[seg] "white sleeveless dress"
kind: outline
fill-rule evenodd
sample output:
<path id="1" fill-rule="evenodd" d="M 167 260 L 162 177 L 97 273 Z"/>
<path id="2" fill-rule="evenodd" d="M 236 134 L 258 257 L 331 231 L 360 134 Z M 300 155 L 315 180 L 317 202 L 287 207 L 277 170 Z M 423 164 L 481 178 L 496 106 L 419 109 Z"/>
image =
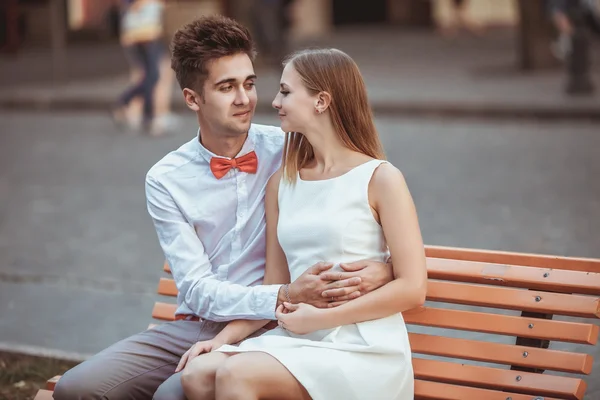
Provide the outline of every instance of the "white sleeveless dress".
<path id="1" fill-rule="evenodd" d="M 314 400 L 413 400 L 414 382 L 410 347 L 406 327 L 401 313 L 386 318 L 318 331 L 305 335 L 296 335 L 280 328 L 276 328 L 258 337 L 246 340 L 238 346 L 224 345 L 216 351 L 231 353 L 257 351 L 270 354 L 285 366 L 306 389 Z M 385 161 L 371 160 L 336 178 L 318 181 L 304 181 L 298 178 L 294 186 L 282 178 L 278 193 L 279 208 L 278 237 L 287 260 L 293 282 L 309 267 L 322 260 L 336 264 L 368 259 L 384 262 L 389 254 L 381 226 L 374 219 L 368 200 L 368 186 L 375 169 Z"/>

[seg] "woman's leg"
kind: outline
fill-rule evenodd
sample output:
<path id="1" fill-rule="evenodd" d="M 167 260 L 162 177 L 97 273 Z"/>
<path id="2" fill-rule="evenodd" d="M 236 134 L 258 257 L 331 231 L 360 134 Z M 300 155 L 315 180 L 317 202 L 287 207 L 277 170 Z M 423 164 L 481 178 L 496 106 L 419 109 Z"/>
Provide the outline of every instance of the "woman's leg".
<path id="1" fill-rule="evenodd" d="M 229 357 L 216 373 L 216 400 L 272 400 L 311 400 L 307 391 L 283 365 L 273 357 L 265 353 L 259 352 L 251 352 L 247 353 L 240 353 Z"/>
<path id="2" fill-rule="evenodd" d="M 215 385 L 216 373 L 219 367 L 223 366 L 230 355 L 226 353 L 216 352 L 206 353 L 195 358 L 186 366 L 181 375 L 181 382 L 185 395 L 188 400 L 211 400 L 215 399 Z"/>
<path id="3" fill-rule="evenodd" d="M 141 82 L 144 78 L 140 72 L 136 77 L 119 96 L 112 108 L 111 112 L 113 121 L 121 128 L 129 127 L 132 119 L 129 114 L 129 106 L 132 100 L 137 97 L 143 94 Z M 135 44 L 124 48 L 128 61 L 132 69 L 137 70 L 143 70 L 143 65 L 144 61 L 143 57 L 143 53 L 139 45 Z"/>
<path id="4" fill-rule="evenodd" d="M 161 53 L 160 43 L 157 41 L 145 43 L 143 46 L 145 55 L 144 60 L 144 77 L 141 83 L 142 87 L 142 93 L 144 101 L 143 108 L 143 122 L 148 129 L 154 118 L 154 91 L 159 78 L 159 68 Z"/>
<path id="5" fill-rule="evenodd" d="M 130 85 L 120 96 L 118 101 L 118 105 L 123 107 L 128 105 L 134 98 L 143 94 L 143 83 L 144 77 L 140 76 L 138 80 Z M 130 45 L 127 51 L 129 54 L 129 58 L 131 59 L 133 64 L 142 68 L 145 69 L 146 59 L 147 55 L 145 50 L 141 44 Z"/>

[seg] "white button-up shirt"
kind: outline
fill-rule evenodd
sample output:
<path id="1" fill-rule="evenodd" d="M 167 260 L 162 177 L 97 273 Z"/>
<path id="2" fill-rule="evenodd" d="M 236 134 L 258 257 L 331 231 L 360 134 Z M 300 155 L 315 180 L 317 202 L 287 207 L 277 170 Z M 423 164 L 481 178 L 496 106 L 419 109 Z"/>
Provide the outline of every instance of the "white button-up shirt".
<path id="1" fill-rule="evenodd" d="M 253 124 L 249 130 L 248 137 L 236 158 L 255 150 L 258 160 L 257 174 L 248 174 L 232 168 L 220 181 L 212 174 L 209 164 L 212 157 L 218 157 L 202 146 L 197 137 L 166 156 L 150 169 L 146 178 L 146 193 L 148 210 L 153 220 L 160 243 L 170 267 L 179 292 L 177 314 L 193 314 L 205 319 L 215 321 L 227 321 L 237 319 L 274 319 L 279 285 L 261 285 L 264 277 L 265 261 L 265 218 L 264 199 L 267 182 L 273 173 L 280 167 L 284 140 L 284 135 L 280 128 Z"/>

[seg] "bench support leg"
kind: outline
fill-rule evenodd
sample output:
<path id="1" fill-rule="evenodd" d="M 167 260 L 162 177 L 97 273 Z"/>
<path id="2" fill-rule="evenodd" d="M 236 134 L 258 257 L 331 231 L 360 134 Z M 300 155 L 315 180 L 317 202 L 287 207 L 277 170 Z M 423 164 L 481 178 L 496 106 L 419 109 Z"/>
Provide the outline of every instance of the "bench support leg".
<path id="1" fill-rule="evenodd" d="M 549 340 L 534 339 L 530 338 L 517 337 L 516 341 L 516 345 L 547 349 L 549 346 Z M 553 317 L 553 314 L 547 314 L 528 312 L 523 311 L 521 316 L 525 318 L 550 319 L 550 321 Z M 511 370 L 527 372 L 539 373 L 543 373 L 545 371 L 542 369 L 530 368 L 526 367 L 516 366 L 511 366 Z M 524 352 L 523 357 L 527 356 Z"/>

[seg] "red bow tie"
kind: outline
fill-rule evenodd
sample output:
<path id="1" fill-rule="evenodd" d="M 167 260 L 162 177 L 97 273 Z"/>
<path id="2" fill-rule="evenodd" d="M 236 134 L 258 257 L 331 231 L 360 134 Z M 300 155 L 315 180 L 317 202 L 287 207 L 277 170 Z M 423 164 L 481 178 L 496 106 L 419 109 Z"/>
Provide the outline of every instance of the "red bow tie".
<path id="1" fill-rule="evenodd" d="M 220 179 L 228 173 L 231 168 L 238 168 L 240 171 L 248 173 L 256 173 L 258 164 L 258 160 L 255 152 L 251 150 L 251 152 L 238 158 L 230 159 L 214 157 L 210 159 L 210 167 L 211 171 L 217 179 Z"/>

